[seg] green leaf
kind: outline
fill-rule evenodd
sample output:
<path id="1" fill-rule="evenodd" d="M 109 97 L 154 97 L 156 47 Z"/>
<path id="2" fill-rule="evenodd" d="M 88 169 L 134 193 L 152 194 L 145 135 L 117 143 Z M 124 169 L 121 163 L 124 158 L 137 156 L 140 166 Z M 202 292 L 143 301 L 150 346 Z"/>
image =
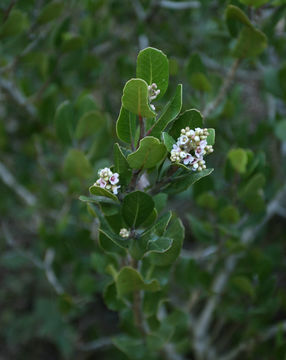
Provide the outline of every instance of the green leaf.
<path id="1" fill-rule="evenodd" d="M 119 176 L 120 184 L 124 185 L 128 185 L 131 179 L 132 175 L 132 170 L 131 170 L 127 161 L 118 143 L 117 145 L 117 142 L 114 146 L 114 166 L 115 172 L 119 173 Z"/>
<path id="2" fill-rule="evenodd" d="M 142 225 L 143 228 L 147 228 L 153 225 L 157 218 L 158 214 L 157 210 L 156 209 L 155 207 L 152 212 L 149 215 L 147 219 L 146 219 Z"/>
<path id="3" fill-rule="evenodd" d="M 116 201 L 108 197 L 102 196 L 94 196 L 90 197 L 84 196 L 79 196 L 79 200 L 83 202 L 93 203 L 97 203 L 97 204 L 101 203 L 114 204 L 118 204 L 118 200 L 116 198 Z"/>
<path id="4" fill-rule="evenodd" d="M 104 125 L 105 121 L 105 117 L 98 111 L 91 111 L 86 113 L 80 118 L 75 133 L 75 135 L 77 139 L 81 139 L 85 137 L 93 135 Z"/>
<path id="5" fill-rule="evenodd" d="M 171 246 L 167 247 L 166 250 L 161 253 L 155 253 L 153 252 L 147 255 L 147 256 L 151 263 L 155 264 L 157 266 L 166 266 L 170 264 L 173 264 L 179 255 L 183 244 L 184 236 L 184 228 L 181 220 L 177 218 L 173 218 L 171 221 L 164 234 L 167 238 L 173 240 Z M 167 240 L 164 240 L 166 246 L 168 245 Z M 163 247 L 163 243 L 161 243 L 161 247 Z"/>
<path id="6" fill-rule="evenodd" d="M 83 45 L 84 42 L 82 37 L 80 35 L 72 33 L 67 32 L 62 35 L 62 43 L 61 47 L 62 51 L 66 53 L 80 49 Z"/>
<path id="7" fill-rule="evenodd" d="M 214 145 L 215 143 L 215 129 L 211 128 L 208 128 L 209 136 L 208 134 L 206 141 L 207 139 L 207 144 L 210 145 Z"/>
<path id="8" fill-rule="evenodd" d="M 176 89 L 176 91 L 172 99 L 168 102 L 159 118 L 158 119 L 153 126 L 150 134 L 153 136 L 160 138 L 161 133 L 167 126 L 171 121 L 173 121 L 180 112 L 182 105 L 182 86 L 183 85 L 179 84 Z"/>
<path id="9" fill-rule="evenodd" d="M 75 149 L 70 149 L 68 152 L 64 161 L 64 165 L 63 169 L 65 177 L 67 178 L 71 178 L 75 177 L 83 179 L 86 179 L 91 177 L 93 173 L 93 170 L 89 161 L 86 157 L 82 151 Z"/>
<path id="10" fill-rule="evenodd" d="M 210 92 L 211 90 L 211 84 L 208 79 L 206 75 L 202 73 L 193 73 L 190 77 L 190 83 L 193 88 L 202 92 Z"/>
<path id="11" fill-rule="evenodd" d="M 146 81 L 148 85 L 155 83 L 160 90 L 160 94 L 156 97 L 158 99 L 163 96 L 166 91 L 168 87 L 169 75 L 169 65 L 167 57 L 163 52 L 157 49 L 149 47 L 140 51 L 137 59 L 137 63 L 136 76 Z"/>
<path id="12" fill-rule="evenodd" d="M 8 19 L 6 21 L 2 26 L 0 29 L 0 38 L 6 37 L 15 36 L 21 33 L 25 30 L 26 30 L 29 24 L 28 23 L 28 19 L 26 14 L 17 9 L 13 9 L 9 15 Z"/>
<path id="13" fill-rule="evenodd" d="M 38 18 L 38 22 L 41 24 L 44 24 L 49 22 L 59 17 L 63 10 L 64 6 L 64 2 L 60 1 L 54 1 L 49 3 L 42 9 L 42 10 Z"/>
<path id="14" fill-rule="evenodd" d="M 151 196 L 143 192 L 139 191 L 135 191 L 125 196 L 123 200 L 122 209 L 122 213 L 125 220 L 128 226 L 137 228 L 148 218 L 150 214 L 153 210 L 155 205 L 153 200 Z"/>
<path id="15" fill-rule="evenodd" d="M 161 162 L 164 158 L 166 154 L 166 149 L 165 145 L 161 143 L 158 139 L 154 137 L 149 136 L 144 138 L 140 141 L 139 148 L 135 152 L 128 155 L 127 160 L 131 168 L 138 169 L 144 168 L 145 169 L 151 168 L 155 166 Z"/>
<path id="16" fill-rule="evenodd" d="M 111 199 L 115 201 L 118 201 L 117 196 L 112 193 L 106 189 L 95 185 L 92 185 L 89 189 L 90 193 L 93 195 L 99 196 L 103 196 Z"/>
<path id="17" fill-rule="evenodd" d="M 141 290 L 153 292 L 160 290 L 160 286 L 158 281 L 154 278 L 151 282 L 144 281 L 141 275 L 138 271 L 131 267 L 123 267 L 117 275 L 116 280 L 116 286 L 118 297 L 122 297 L 128 294 L 133 293 Z"/>
<path id="18" fill-rule="evenodd" d="M 236 6 L 232 5 L 228 5 L 226 12 L 226 19 L 229 30 L 232 36 L 236 36 L 239 34 L 235 47 L 233 51 L 233 55 L 238 58 L 253 57 L 257 56 L 266 48 L 267 44 L 267 39 L 264 33 L 259 30 L 255 28 L 248 18 L 242 10 Z"/>
<path id="19" fill-rule="evenodd" d="M 119 335 L 115 337 L 112 340 L 115 346 L 126 355 L 129 359 L 136 360 L 150 359 L 151 360 L 148 353 L 147 352 L 146 346 L 142 338 L 137 338 L 126 335 Z"/>
<path id="20" fill-rule="evenodd" d="M 282 141 L 286 141 L 286 120 L 281 120 L 283 121 L 279 121 L 275 126 L 274 132 L 278 139 L 280 139 Z"/>
<path id="21" fill-rule="evenodd" d="M 124 302 L 117 297 L 116 286 L 115 282 L 111 282 L 105 287 L 103 295 L 104 301 L 107 306 L 110 310 L 115 311 L 123 310 L 125 307 L 125 306 Z"/>
<path id="22" fill-rule="evenodd" d="M 200 179 L 209 175 L 213 172 L 214 169 L 206 169 L 199 172 L 193 172 L 192 170 L 188 170 L 188 173 L 174 178 L 172 182 L 169 183 L 166 187 L 162 189 L 162 191 L 171 194 L 175 194 L 183 191 L 187 189 L 196 182 L 200 180 Z"/>
<path id="23" fill-rule="evenodd" d="M 73 113 L 74 113 L 72 104 L 68 101 L 64 101 L 63 103 L 59 105 L 56 111 L 55 118 L 55 126 L 57 135 L 64 145 L 65 144 L 70 144 L 72 140 L 73 130 Z"/>
<path id="24" fill-rule="evenodd" d="M 231 279 L 231 283 L 238 289 L 243 292 L 247 294 L 252 298 L 255 298 L 255 290 L 252 284 L 248 278 L 244 276 L 236 276 Z"/>
<path id="25" fill-rule="evenodd" d="M 235 47 L 233 51 L 233 55 L 238 58 L 244 58 L 255 57 L 259 55 L 264 51 L 267 46 L 267 39 L 266 35 L 259 30 L 250 28 L 245 26 L 241 31 L 239 36 Z"/>
<path id="26" fill-rule="evenodd" d="M 136 115 L 135 115 L 131 113 L 126 109 L 122 106 L 121 105 L 120 113 L 116 123 L 116 132 L 119 139 L 129 144 L 134 144 L 134 142 L 136 131 Z"/>
<path id="27" fill-rule="evenodd" d="M 157 116 L 151 109 L 149 105 L 148 94 L 148 85 L 144 80 L 140 79 L 130 79 L 125 85 L 123 90 L 122 103 L 123 107 L 132 113 L 143 117 L 150 118 Z"/>
<path id="28" fill-rule="evenodd" d="M 98 242 L 100 247 L 105 253 L 114 255 L 114 254 L 122 256 L 126 256 L 126 250 L 120 243 L 119 245 L 115 242 L 117 241 L 113 241 L 112 237 L 106 235 L 104 232 L 100 231 L 98 237 Z M 128 244 L 128 241 L 125 243 Z"/>
<path id="29" fill-rule="evenodd" d="M 239 211 L 238 210 L 235 206 L 231 205 L 226 205 L 228 206 L 223 207 L 219 214 L 220 217 L 224 223 L 233 224 L 237 223 L 239 221 L 240 217 Z"/>
<path id="30" fill-rule="evenodd" d="M 247 152 L 243 149 L 239 148 L 235 149 L 230 150 L 227 156 L 229 159 L 232 166 L 237 172 L 241 173 L 245 173 L 248 160 Z"/>
<path id="31" fill-rule="evenodd" d="M 163 143 L 164 143 L 166 147 L 168 152 L 171 152 L 172 149 L 174 144 L 176 143 L 174 139 L 169 134 L 165 132 L 162 133 L 162 137 Z"/>
<path id="32" fill-rule="evenodd" d="M 153 239 L 152 239 L 148 242 L 147 249 L 148 252 L 159 253 L 163 253 L 167 251 L 171 246 L 173 241 L 171 238 L 167 237 L 161 237 Z"/>
<path id="33" fill-rule="evenodd" d="M 201 114 L 198 110 L 194 109 L 190 109 L 181 114 L 175 121 L 169 133 L 175 140 L 180 136 L 181 129 L 182 129 L 188 126 L 191 128 L 189 129 L 194 129 L 197 127 L 203 128 L 203 119 Z"/>
<path id="34" fill-rule="evenodd" d="M 239 7 L 232 5 L 228 5 L 225 14 L 227 24 L 230 32 L 232 36 L 237 36 L 238 32 L 237 23 L 238 22 L 253 29 L 254 28 L 252 24 L 248 18 L 245 14 Z"/>
<path id="35" fill-rule="evenodd" d="M 130 240 L 128 239 L 124 239 L 119 236 L 120 235 L 115 234 L 111 231 L 104 229 L 100 228 L 99 231 L 100 233 L 110 240 L 115 244 L 120 247 L 124 249 L 129 247 L 130 243 Z"/>
<path id="36" fill-rule="evenodd" d="M 255 193 L 264 187 L 266 181 L 265 177 L 262 173 L 258 173 L 254 175 L 250 178 L 250 179 L 239 192 L 239 196 L 242 198 L 247 198 Z"/>

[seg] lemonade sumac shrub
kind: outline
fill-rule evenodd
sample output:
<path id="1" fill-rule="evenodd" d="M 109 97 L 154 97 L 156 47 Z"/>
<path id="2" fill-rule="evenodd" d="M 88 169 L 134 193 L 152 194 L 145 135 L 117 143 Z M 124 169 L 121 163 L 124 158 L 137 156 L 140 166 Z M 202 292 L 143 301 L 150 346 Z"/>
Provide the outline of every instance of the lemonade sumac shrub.
<path id="1" fill-rule="evenodd" d="M 285 0 L 148 1 L 85 0 L 81 1 L 3 0 L 0 4 L 0 279 L 0 358 L 17 360 L 54 359 L 193 359 L 199 360 L 284 359 L 285 355 L 285 163 L 285 55 Z"/>

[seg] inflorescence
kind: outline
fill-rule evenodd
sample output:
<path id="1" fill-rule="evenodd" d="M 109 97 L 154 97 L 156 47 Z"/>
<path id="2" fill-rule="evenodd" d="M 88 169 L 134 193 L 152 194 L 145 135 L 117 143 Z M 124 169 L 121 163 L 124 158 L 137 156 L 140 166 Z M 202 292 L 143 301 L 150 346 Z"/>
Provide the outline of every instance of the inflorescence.
<path id="1" fill-rule="evenodd" d="M 113 173 L 109 168 L 105 168 L 98 171 L 99 178 L 95 183 L 94 185 L 96 186 L 100 186 L 101 188 L 105 188 L 106 190 L 111 191 L 116 195 L 118 194 L 118 190 L 120 187 L 120 185 L 118 185 L 119 181 L 119 174 L 117 173 Z"/>
<path id="2" fill-rule="evenodd" d="M 203 158 L 205 154 L 206 155 L 213 152 L 213 148 L 211 145 L 207 145 L 207 137 L 209 134 L 207 129 L 195 128 L 195 130 L 191 130 L 188 126 L 187 128 L 181 129 L 181 134 L 177 141 L 173 146 L 171 153 L 170 159 L 172 162 L 181 163 L 192 168 L 193 171 L 201 171 L 206 168 L 205 161 Z"/>
<path id="3" fill-rule="evenodd" d="M 156 99 L 160 92 L 160 89 L 157 90 L 157 86 L 154 82 L 153 84 L 148 86 L 148 94 L 149 104 L 152 110 L 155 111 L 155 106 L 152 104 L 150 103 L 155 99 Z"/>
<path id="4" fill-rule="evenodd" d="M 124 238 L 128 238 L 130 235 L 130 231 L 125 228 L 122 228 L 119 233 L 120 236 Z"/>

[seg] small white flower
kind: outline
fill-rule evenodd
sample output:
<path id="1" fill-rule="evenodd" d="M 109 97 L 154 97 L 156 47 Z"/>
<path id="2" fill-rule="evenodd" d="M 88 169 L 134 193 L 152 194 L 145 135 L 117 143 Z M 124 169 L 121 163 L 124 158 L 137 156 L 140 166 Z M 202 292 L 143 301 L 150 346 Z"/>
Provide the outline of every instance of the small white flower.
<path id="1" fill-rule="evenodd" d="M 187 157 L 187 153 L 183 151 L 181 151 L 180 154 L 180 158 L 183 159 Z"/>
<path id="2" fill-rule="evenodd" d="M 191 164 L 194 159 L 192 155 L 190 154 L 186 154 L 188 155 L 184 158 L 183 162 L 185 166 L 186 165 Z"/>
<path id="3" fill-rule="evenodd" d="M 118 173 L 114 173 L 110 176 L 109 181 L 112 185 L 116 185 L 119 181 L 119 175 Z"/>
<path id="4" fill-rule="evenodd" d="M 97 180 L 96 184 L 98 184 L 101 188 L 105 188 L 107 184 L 106 181 L 105 181 L 101 178 Z"/>
<path id="5" fill-rule="evenodd" d="M 118 189 L 120 188 L 120 184 L 119 186 L 114 185 L 111 187 L 113 194 L 117 195 L 118 193 Z"/>
<path id="6" fill-rule="evenodd" d="M 130 231 L 128 229 L 124 228 L 122 228 L 119 233 L 120 236 L 124 238 L 128 238 L 130 235 Z"/>
<path id="7" fill-rule="evenodd" d="M 179 141 L 180 145 L 185 145 L 189 140 L 188 136 L 184 135 L 182 135 L 179 137 Z"/>

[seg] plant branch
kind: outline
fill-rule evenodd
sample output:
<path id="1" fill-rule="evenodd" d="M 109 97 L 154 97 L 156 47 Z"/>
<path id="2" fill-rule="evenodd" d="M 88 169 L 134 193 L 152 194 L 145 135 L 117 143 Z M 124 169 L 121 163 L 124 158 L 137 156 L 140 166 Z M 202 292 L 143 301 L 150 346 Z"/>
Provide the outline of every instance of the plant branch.
<path id="1" fill-rule="evenodd" d="M 104 338 L 101 338 L 91 342 L 85 344 L 83 343 L 78 344 L 77 348 L 81 351 L 92 351 L 110 347 L 113 345 L 111 338 L 107 337 L 102 337 Z"/>
<path id="2" fill-rule="evenodd" d="M 34 206 L 35 205 L 37 200 L 36 198 L 30 191 L 20 184 L 17 181 L 12 174 L 6 167 L 3 163 L 0 162 L 0 177 L 4 183 L 14 191 L 26 204 L 30 206 Z"/>
<path id="3" fill-rule="evenodd" d="M 223 270 L 215 277 L 211 291 L 214 294 L 206 303 L 196 323 L 196 326 L 194 330 L 195 344 L 199 356 L 202 356 L 208 349 L 208 345 L 205 340 L 212 317 L 221 295 L 226 285 L 228 280 L 236 265 L 238 260 L 242 256 L 237 254 L 236 255 L 232 255 L 226 259 Z M 277 214 L 284 202 L 286 197 L 286 185 L 278 193 L 272 201 L 268 204 L 265 216 L 257 226 L 253 227 L 247 228 L 242 232 L 241 241 L 242 244 L 247 245 L 254 241 L 258 233 L 273 215 Z"/>
<path id="4" fill-rule="evenodd" d="M 33 105 L 28 102 L 26 98 L 12 81 L 6 80 L 7 79 L 0 78 L 0 88 L 2 88 L 3 92 L 7 94 L 15 104 L 24 110 L 27 114 L 28 115 L 33 118 L 36 116 L 36 109 Z"/>
<path id="5" fill-rule="evenodd" d="M 236 358 L 240 353 L 247 350 L 251 348 L 257 344 L 269 340 L 275 336 L 278 332 L 286 332 L 286 321 L 283 321 L 267 329 L 262 332 L 256 337 L 240 344 L 235 348 L 228 353 L 220 357 L 220 360 L 232 360 Z"/>
<path id="6" fill-rule="evenodd" d="M 214 100 L 213 102 L 209 103 L 203 111 L 203 115 L 204 117 L 208 117 L 221 103 L 226 95 L 233 80 L 235 76 L 237 70 L 241 62 L 241 59 L 236 59 L 233 63 L 233 64 L 226 77 L 221 87 L 217 96 Z"/>

